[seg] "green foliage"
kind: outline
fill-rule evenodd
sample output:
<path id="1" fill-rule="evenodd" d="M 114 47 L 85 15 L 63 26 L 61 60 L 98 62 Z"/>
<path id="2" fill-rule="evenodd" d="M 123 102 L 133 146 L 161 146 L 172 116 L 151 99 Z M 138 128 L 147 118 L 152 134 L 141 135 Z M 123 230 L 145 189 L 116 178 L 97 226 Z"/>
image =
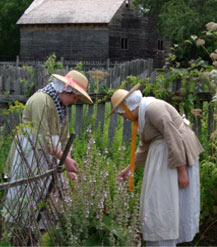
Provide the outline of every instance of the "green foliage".
<path id="1" fill-rule="evenodd" d="M 200 163 L 200 168 L 201 190 L 201 217 L 200 221 L 201 227 L 201 233 L 198 238 L 197 243 L 203 245 L 205 238 L 207 243 L 211 245 L 216 243 L 216 233 L 215 228 L 217 221 L 216 222 L 217 214 L 217 155 L 216 157 L 217 149 L 217 131 L 214 131 L 211 136 L 210 139 L 207 143 L 206 149 L 203 154 L 202 159 Z M 208 234 L 210 231 L 213 235 Z"/>
<path id="2" fill-rule="evenodd" d="M 0 159 L 0 182 L 4 181 L 3 180 L 3 176 L 2 178 L 4 167 L 4 166 L 7 156 L 10 146 L 12 139 L 12 135 L 10 134 L 6 134 L 2 126 L 2 131 L 0 133 L 0 148 L 1 152 Z M 1 199 L 1 194 L 0 197 Z"/>
<path id="3" fill-rule="evenodd" d="M 57 58 L 55 54 L 53 54 L 49 56 L 46 61 L 44 65 L 44 67 L 48 69 L 50 74 L 57 73 L 59 70 L 64 71 L 64 69 L 63 65 L 61 61 L 56 61 Z"/>
<path id="4" fill-rule="evenodd" d="M 35 74 L 31 66 L 25 66 L 24 64 L 23 69 L 29 72 L 30 77 L 30 81 L 29 81 L 26 79 L 21 79 L 20 82 L 24 84 L 26 90 L 25 91 L 25 95 L 26 97 L 30 97 L 34 92 L 35 88 L 34 76 Z"/>
<path id="5" fill-rule="evenodd" d="M 210 22 L 206 24 L 206 30 L 203 30 L 196 35 L 189 35 L 186 40 L 177 44 L 171 49 L 174 54 L 173 61 L 177 63 L 181 63 L 182 67 L 189 67 L 189 61 L 191 66 L 191 61 L 195 61 L 194 62 L 198 67 L 202 66 L 205 67 L 205 65 L 209 71 L 213 67 L 208 65 L 212 65 L 216 67 L 217 53 L 216 55 L 217 39 L 217 24 L 213 22 Z"/>
<path id="6" fill-rule="evenodd" d="M 42 246 L 46 247 L 51 246 L 53 245 L 50 234 L 47 232 L 45 232 L 42 237 L 38 246 Z"/>
<path id="7" fill-rule="evenodd" d="M 9 108 L 7 109 L 3 109 L 1 110 L 1 114 L 9 117 L 12 117 L 13 112 L 14 113 L 18 115 L 19 116 L 19 120 L 21 121 L 22 115 L 23 110 L 27 107 L 22 103 L 18 101 L 14 101 L 15 102 L 11 102 L 9 105 Z"/>
<path id="8" fill-rule="evenodd" d="M 89 81 L 88 88 L 90 92 L 99 93 L 100 91 L 100 93 L 104 92 L 105 89 L 106 91 L 106 87 L 102 83 L 104 80 L 109 74 L 108 72 L 96 70 L 90 70 L 86 72 L 89 78 Z M 102 100 L 97 97 L 96 100 L 97 103 L 100 103 L 101 101 Z"/>
<path id="9" fill-rule="evenodd" d="M 5 162 L 7 158 L 8 153 L 10 148 L 10 145 L 14 136 L 14 133 L 20 129 L 22 125 L 23 124 L 15 126 L 14 114 L 19 117 L 19 121 L 21 121 L 22 113 L 25 107 L 21 102 L 17 101 L 16 101 L 12 104 L 10 104 L 9 109 L 6 110 L 6 109 L 1 110 L 1 115 L 6 117 L 10 122 L 8 124 L 6 120 L 5 123 L 2 127 L 1 125 L 0 134 L 0 148 L 1 152 L 0 159 L 0 180 L 1 182 L 2 178 L 4 167 Z M 14 130 L 10 129 L 14 123 L 15 127 L 15 129 Z M 9 126 L 9 130 L 8 128 Z"/>
<path id="10" fill-rule="evenodd" d="M 210 21 L 217 22 L 217 14 L 216 16 L 217 9 L 216 0 L 208 0 L 204 1 L 192 0 L 187 1 L 183 0 L 178 1 L 174 0 L 133 0 L 134 4 L 142 11 L 144 15 L 148 15 L 155 18 L 158 28 L 160 31 L 162 38 L 169 41 L 173 45 L 178 44 L 178 48 L 176 50 L 176 54 L 178 61 L 183 63 L 188 61 L 191 59 L 198 59 L 196 58 L 201 57 L 207 61 L 207 55 L 201 49 L 200 52 L 195 45 L 191 45 L 189 42 L 185 42 L 193 35 L 199 36 L 204 29 L 205 24 L 209 23 Z M 211 47 L 216 46 L 210 35 L 209 45 L 208 43 L 207 46 Z M 184 43 L 186 45 L 180 45 Z"/>
<path id="11" fill-rule="evenodd" d="M 118 118 L 117 125 L 115 129 L 115 135 L 111 143 L 109 143 L 108 135 L 110 119 L 105 119 L 104 125 L 104 129 L 103 133 L 101 132 L 100 125 L 96 126 L 97 103 L 95 104 L 91 118 L 88 118 L 88 106 L 86 105 L 83 110 L 83 119 L 87 119 L 83 124 L 80 135 L 76 137 L 73 143 L 74 151 L 73 149 L 73 154 L 79 162 L 85 156 L 88 142 L 88 136 L 91 132 L 98 148 L 102 153 L 106 149 L 118 165 L 119 161 L 119 151 L 117 154 L 117 149 L 119 149 L 122 145 L 123 120 L 119 115 Z M 110 103 L 107 103 L 105 107 L 105 117 L 110 113 L 111 107 Z M 71 121 L 70 129 L 72 132 L 75 131 L 75 127 L 76 121 Z M 75 106 L 72 110 L 72 115 L 75 115 Z M 128 155 L 129 147 L 125 152 L 126 158 Z M 94 153 L 97 153 L 96 149 Z"/>
<path id="12" fill-rule="evenodd" d="M 84 72 L 83 69 L 83 63 L 82 62 L 78 62 L 75 67 L 74 69 L 82 73 Z"/>
<path id="13" fill-rule="evenodd" d="M 118 88 L 109 89 L 104 86 L 102 86 L 100 91 L 104 93 L 106 93 L 106 94 L 102 99 L 97 101 L 98 103 L 106 101 L 111 98 L 111 97 L 116 90 L 118 89 L 122 89 L 131 88 L 137 84 L 138 83 L 143 84 L 144 82 L 144 80 L 142 79 L 137 78 L 139 77 L 133 76 L 129 75 L 131 76 L 127 76 L 126 78 L 121 84 Z M 104 75 L 107 76 L 107 74 Z"/>
<path id="14" fill-rule="evenodd" d="M 203 210 L 202 211 L 201 217 L 205 218 L 210 216 L 211 215 L 217 215 L 216 208 L 216 203 L 217 183 L 217 163 L 212 161 L 207 160 L 203 160 L 200 165 L 201 179 L 202 186 L 201 195 L 201 206 Z M 217 146 L 217 143 L 215 143 L 215 150 Z"/>
<path id="15" fill-rule="evenodd" d="M 133 3 L 146 15 L 154 16 L 158 24 L 160 30 L 163 37 L 167 39 L 173 43 L 180 43 L 184 41 L 188 37 L 193 34 L 198 35 L 203 29 L 204 25 L 210 21 L 217 21 L 216 12 L 217 9 L 215 0 L 200 1 L 196 0 L 185 1 L 183 0 L 179 1 L 173 0 L 134 0 Z"/>
<path id="16" fill-rule="evenodd" d="M 4 247 L 7 246 L 11 246 L 11 243 L 7 241 L 0 241 L 0 246 Z"/>
<path id="17" fill-rule="evenodd" d="M 201 18 L 198 18 L 199 12 L 198 14 L 198 9 L 192 7 L 190 2 L 187 2 L 183 0 L 178 1 L 172 0 L 173 1 L 169 1 L 162 6 L 160 15 L 159 16 L 159 23 L 161 23 L 160 28 L 162 31 L 164 38 L 173 42 L 174 43 L 179 43 L 183 41 L 189 37 L 192 33 L 196 34 L 200 32 L 202 27 L 201 22 L 202 22 L 204 26 L 208 18 L 204 19 L 201 21 Z"/>

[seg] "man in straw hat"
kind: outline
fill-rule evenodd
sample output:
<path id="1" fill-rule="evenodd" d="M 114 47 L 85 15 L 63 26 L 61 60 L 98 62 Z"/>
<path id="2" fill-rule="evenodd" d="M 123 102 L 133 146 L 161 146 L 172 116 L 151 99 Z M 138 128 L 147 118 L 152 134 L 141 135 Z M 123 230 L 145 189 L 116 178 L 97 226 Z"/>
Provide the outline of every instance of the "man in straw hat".
<path id="1" fill-rule="evenodd" d="M 76 103 L 78 99 L 87 103 L 93 103 L 87 92 L 88 80 L 82 73 L 72 70 L 64 76 L 56 74 L 52 74 L 52 81 L 32 95 L 28 100 L 25 107 L 22 118 L 25 127 L 19 135 L 13 141 L 7 161 L 6 168 L 6 173 L 12 182 L 20 178 L 26 178 L 34 176 L 34 175 L 55 167 L 57 160 L 60 160 L 67 143 L 69 135 L 68 131 L 69 121 L 68 106 Z M 30 189 L 26 189 L 25 185 L 15 187 L 8 190 L 6 204 L 5 208 L 9 211 L 11 216 L 8 220 L 19 219 L 14 209 L 18 206 L 17 200 L 23 197 L 23 201 L 19 206 L 20 211 L 26 207 L 29 211 L 37 205 L 38 199 L 43 197 L 48 191 L 48 186 L 49 182 L 46 178 L 34 184 L 30 184 Z M 65 169 L 68 176 L 72 181 L 77 182 L 77 175 L 76 173 L 78 169 L 76 161 L 72 159 L 69 152 L 65 160 Z M 24 216 L 21 212 L 22 225 L 29 225 L 29 220 L 26 215 L 26 222 Z M 31 204 L 24 201 L 32 200 Z"/>
<path id="2" fill-rule="evenodd" d="M 198 139 L 189 126 L 189 121 L 180 115 L 174 107 L 166 102 L 152 97 L 143 97 L 141 91 L 137 90 L 141 85 L 137 84 L 129 91 L 123 89 L 119 89 L 112 95 L 111 100 L 113 108 L 109 116 L 116 112 L 124 118 L 133 121 L 132 135 L 131 154 L 130 164 L 117 175 L 117 180 L 120 181 L 129 177 L 129 189 L 132 190 L 134 169 L 140 166 L 145 167 L 140 201 L 140 208 L 141 230 L 147 246 L 176 246 L 177 243 L 188 242 L 192 241 L 199 228 L 200 202 L 200 187 L 198 161 L 199 155 L 203 149 Z M 137 130 L 140 136 L 140 143 L 137 149 L 134 157 L 135 141 Z"/>

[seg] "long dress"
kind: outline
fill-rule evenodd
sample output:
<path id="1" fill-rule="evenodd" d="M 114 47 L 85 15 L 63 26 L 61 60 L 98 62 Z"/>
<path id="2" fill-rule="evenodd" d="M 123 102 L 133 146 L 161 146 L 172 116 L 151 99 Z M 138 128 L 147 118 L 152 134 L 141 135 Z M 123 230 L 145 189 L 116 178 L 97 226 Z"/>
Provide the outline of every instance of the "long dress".
<path id="1" fill-rule="evenodd" d="M 145 241 L 158 241 L 173 240 L 177 243 L 192 241 L 195 235 L 199 230 L 200 200 L 200 183 L 198 162 L 199 156 L 203 149 L 194 133 L 190 129 L 187 123 L 173 107 L 167 103 L 161 100 L 146 98 L 144 97 L 139 106 L 139 129 L 141 141 L 137 150 L 135 162 L 137 166 L 145 166 L 140 203 L 140 208 L 141 230 Z M 187 170 L 189 177 L 190 184 L 184 189 L 180 189 L 178 183 L 178 176 L 176 167 L 181 165 L 187 165 Z"/>
<path id="2" fill-rule="evenodd" d="M 167 146 L 164 140 L 157 140 L 151 144 L 147 158 L 142 187 L 140 205 L 140 209 L 141 227 L 144 239 L 150 241 L 158 241 L 174 239 L 177 243 L 188 242 L 192 241 L 195 235 L 199 230 L 200 200 L 200 183 L 198 163 L 197 161 L 193 166 L 186 168 L 189 176 L 190 183 L 186 189 L 179 189 L 176 169 L 169 169 L 167 163 L 168 151 Z"/>

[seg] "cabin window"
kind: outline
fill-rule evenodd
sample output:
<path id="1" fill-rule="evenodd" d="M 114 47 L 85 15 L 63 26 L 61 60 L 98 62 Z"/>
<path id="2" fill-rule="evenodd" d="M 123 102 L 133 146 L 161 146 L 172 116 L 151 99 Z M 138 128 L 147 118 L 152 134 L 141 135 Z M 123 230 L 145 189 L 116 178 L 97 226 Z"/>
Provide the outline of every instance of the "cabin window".
<path id="1" fill-rule="evenodd" d="M 158 40 L 158 50 L 163 50 L 163 40 Z"/>
<path id="2" fill-rule="evenodd" d="M 127 50 L 128 48 L 128 39 L 126 38 L 121 38 L 121 49 L 123 50 Z"/>

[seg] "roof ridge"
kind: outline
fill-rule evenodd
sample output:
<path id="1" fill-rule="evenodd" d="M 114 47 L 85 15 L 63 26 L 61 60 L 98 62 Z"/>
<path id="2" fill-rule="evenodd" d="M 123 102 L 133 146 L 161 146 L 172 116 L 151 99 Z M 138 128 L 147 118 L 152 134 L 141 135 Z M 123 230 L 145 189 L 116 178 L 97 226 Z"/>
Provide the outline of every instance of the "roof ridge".
<path id="1" fill-rule="evenodd" d="M 25 10 L 24 14 L 28 14 L 30 12 L 35 8 L 41 4 L 45 1 L 47 0 L 34 0 L 29 7 Z"/>
<path id="2" fill-rule="evenodd" d="M 34 0 L 17 22 L 17 24 L 41 24 L 64 23 L 109 23 L 120 7 L 121 7 L 125 0 Z"/>

